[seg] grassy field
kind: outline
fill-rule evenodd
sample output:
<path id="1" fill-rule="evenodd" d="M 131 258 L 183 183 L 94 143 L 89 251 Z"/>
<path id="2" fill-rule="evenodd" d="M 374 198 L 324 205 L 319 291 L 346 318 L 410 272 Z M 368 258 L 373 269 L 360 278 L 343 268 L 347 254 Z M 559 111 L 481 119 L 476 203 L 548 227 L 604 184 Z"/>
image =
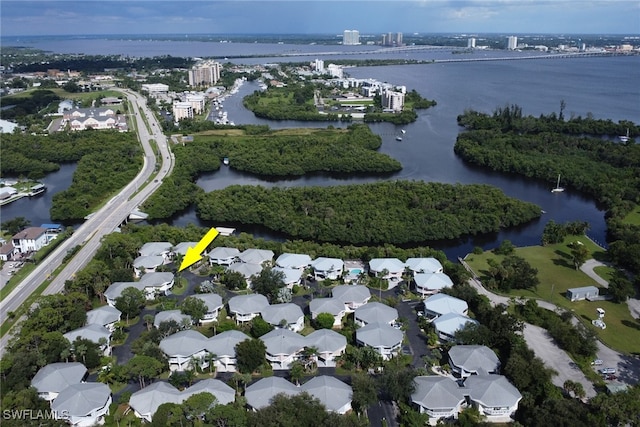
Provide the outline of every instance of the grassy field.
<path id="1" fill-rule="evenodd" d="M 636 206 L 636 207 L 633 211 L 626 215 L 624 219 L 623 218 L 623 222 L 633 225 L 640 226 L 640 206 Z"/>
<path id="2" fill-rule="evenodd" d="M 599 286 L 596 282 L 584 273 L 574 268 L 571 259 L 569 244 L 577 239 L 587 246 L 593 258 L 602 259 L 606 255 L 603 250 L 585 238 L 579 238 L 573 236 L 566 239 L 563 243 L 546 246 L 535 246 L 516 249 L 516 254 L 527 260 L 537 270 L 540 283 L 536 290 L 513 290 L 505 296 L 519 296 L 539 299 L 547 301 L 572 311 L 583 322 L 590 325 L 592 320 L 597 318 L 596 308 L 603 308 L 606 312 L 604 321 L 608 327 L 604 330 L 597 329 L 598 337 L 607 345 L 619 351 L 626 353 L 640 353 L 640 323 L 632 317 L 626 304 L 617 304 L 607 301 L 591 302 L 587 301 L 571 302 L 565 297 L 566 289 L 587 286 Z M 487 279 L 488 259 L 493 258 L 499 261 L 504 257 L 488 252 L 481 254 L 469 254 L 465 260 L 483 282 Z M 612 269 L 606 267 L 595 270 L 605 280 L 609 279 Z"/>

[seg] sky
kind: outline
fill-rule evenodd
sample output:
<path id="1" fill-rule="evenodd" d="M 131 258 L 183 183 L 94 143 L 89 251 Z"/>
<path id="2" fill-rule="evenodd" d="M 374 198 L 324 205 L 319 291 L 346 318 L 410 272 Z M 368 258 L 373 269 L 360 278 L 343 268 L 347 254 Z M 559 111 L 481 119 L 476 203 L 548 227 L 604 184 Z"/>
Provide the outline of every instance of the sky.
<path id="1" fill-rule="evenodd" d="M 391 32 L 426 33 L 599 34 L 640 34 L 640 0 L 409 0 L 287 0 L 283 1 L 215 0 L 177 1 L 149 0 L 48 0 L 40 1 L 18 0 L 0 0 L 0 32 L 2 36 L 108 34 L 339 34 L 348 29 L 360 30 L 361 35 Z"/>

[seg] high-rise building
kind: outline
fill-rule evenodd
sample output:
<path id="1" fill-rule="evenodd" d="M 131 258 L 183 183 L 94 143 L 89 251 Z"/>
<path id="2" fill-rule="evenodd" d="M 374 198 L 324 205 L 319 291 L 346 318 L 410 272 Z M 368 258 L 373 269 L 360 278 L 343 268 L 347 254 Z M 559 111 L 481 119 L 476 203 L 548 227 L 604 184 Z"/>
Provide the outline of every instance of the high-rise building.
<path id="1" fill-rule="evenodd" d="M 507 49 L 510 50 L 515 50 L 517 47 L 517 36 L 509 36 L 507 39 Z"/>
<path id="2" fill-rule="evenodd" d="M 401 33 L 394 33 L 388 32 L 390 33 L 382 34 L 382 40 L 381 44 L 384 46 L 402 46 L 403 44 L 403 34 Z"/>
<path id="3" fill-rule="evenodd" d="M 189 85 L 193 87 L 200 86 L 206 86 L 216 84 L 220 78 L 221 63 L 211 61 L 205 61 L 195 65 L 188 71 L 189 81 Z"/>
<path id="4" fill-rule="evenodd" d="M 398 111 L 402 111 L 404 106 L 405 94 L 402 92 L 386 89 L 382 91 L 381 98 L 382 108 L 386 110 Z"/>
<path id="5" fill-rule="evenodd" d="M 324 62 L 323 60 L 319 59 L 315 59 L 314 63 L 312 63 L 315 70 L 316 71 L 320 73 L 322 73 L 325 71 Z"/>
<path id="6" fill-rule="evenodd" d="M 472 37 L 473 38 L 469 38 L 467 42 L 467 48 L 475 48 L 476 46 L 476 39 Z"/>
<path id="7" fill-rule="evenodd" d="M 193 108 L 190 102 L 173 101 L 172 109 L 174 121 L 177 122 L 183 119 L 190 119 L 194 117 L 194 113 Z"/>
<path id="8" fill-rule="evenodd" d="M 359 37 L 359 31 L 357 30 L 345 30 L 343 33 L 343 45 L 358 45 L 360 44 Z"/>

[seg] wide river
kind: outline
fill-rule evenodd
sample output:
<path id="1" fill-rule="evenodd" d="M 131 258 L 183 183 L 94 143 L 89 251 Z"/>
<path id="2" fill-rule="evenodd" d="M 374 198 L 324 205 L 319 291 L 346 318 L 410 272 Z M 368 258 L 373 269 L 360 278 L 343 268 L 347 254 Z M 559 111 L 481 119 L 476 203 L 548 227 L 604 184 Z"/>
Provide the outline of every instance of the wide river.
<path id="1" fill-rule="evenodd" d="M 214 43 L 198 56 L 219 55 L 215 48 L 223 46 L 230 62 L 251 64 L 287 61 L 313 61 L 315 53 L 328 64 L 332 58 L 348 57 L 353 59 L 406 57 L 425 60 L 471 59 L 493 57 L 501 59 L 493 61 L 439 62 L 427 64 L 348 68 L 349 77 L 372 78 L 417 90 L 425 98 L 437 100 L 438 106 L 420 112 L 417 122 L 403 127 L 406 131 L 401 142 L 395 140 L 401 128 L 390 124 L 375 124 L 370 127 L 384 140 L 380 151 L 400 160 L 403 170 L 385 179 L 402 179 L 456 183 L 485 183 L 501 188 L 507 195 L 535 203 L 545 212 L 540 219 L 517 228 L 491 234 L 458 239 L 453 241 L 424 243 L 444 251 L 450 259 L 466 254 L 475 246 L 493 248 L 506 238 L 520 246 L 538 244 L 545 224 L 552 219 L 558 222 L 582 220 L 590 223 L 589 236 L 600 242 L 606 241 L 606 228 L 603 211 L 591 198 L 570 189 L 562 193 L 550 193 L 559 171 L 550 171 L 547 181 L 537 181 L 506 174 L 496 173 L 465 164 L 452 152 L 456 137 L 461 130 L 457 125 L 456 117 L 468 108 L 490 113 L 496 108 L 511 104 L 520 105 L 524 114 L 536 116 L 559 111 L 561 100 L 566 103 L 565 116 L 591 116 L 603 119 L 640 121 L 640 56 L 631 56 L 511 60 L 518 53 L 486 52 L 464 55 L 452 55 L 449 50 L 425 50 L 410 52 L 379 53 L 328 52 L 338 50 L 337 46 L 328 47 L 292 45 L 230 44 Z M 316 175 L 295 179 L 273 181 L 236 171 L 231 167 L 222 166 L 220 171 L 202 176 L 197 183 L 207 191 L 224 188 L 232 183 L 271 186 L 325 186 L 368 182 L 383 179 L 375 176 L 343 177 Z M 256 118 L 242 106 L 242 97 L 258 89 L 256 83 L 245 83 L 236 94 L 226 100 L 224 106 L 230 120 L 238 124 L 267 124 L 273 128 L 309 126 L 308 123 L 293 121 L 274 122 Z M 135 54 L 146 46 L 148 55 L 178 54 L 176 45 L 185 48 L 184 56 L 197 55 L 192 44 L 181 42 L 129 41 L 118 45 L 121 54 Z M 2 207 L 2 221 L 17 216 L 26 216 L 35 225 L 49 221 L 42 205 L 43 199 L 33 198 Z M 233 58 L 232 47 L 238 47 L 237 55 L 309 51 L 311 55 L 292 56 L 288 58 Z M 73 169 L 64 169 L 44 179 L 50 191 L 64 182 L 67 186 Z M 193 208 L 171 219 L 174 225 L 185 225 L 190 222 L 206 226 L 223 224 L 205 224 L 197 218 Z M 74 40 L 77 52 L 97 54 L 114 53 L 103 40 L 91 51 L 89 42 L 78 50 L 78 40 Z M 246 231 L 265 238 L 283 239 L 285 237 L 257 227 L 238 226 L 238 231 Z M 53 46 L 34 46 L 62 52 L 73 52 L 66 42 L 57 49 Z M 315 123 L 310 126 L 326 126 L 322 123 Z"/>

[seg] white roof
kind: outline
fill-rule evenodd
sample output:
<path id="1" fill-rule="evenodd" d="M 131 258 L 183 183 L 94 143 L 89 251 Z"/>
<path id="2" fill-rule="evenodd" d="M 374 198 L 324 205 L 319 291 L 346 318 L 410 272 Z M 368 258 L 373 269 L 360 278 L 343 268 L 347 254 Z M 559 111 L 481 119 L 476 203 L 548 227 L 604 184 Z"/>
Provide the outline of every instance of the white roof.
<path id="1" fill-rule="evenodd" d="M 249 294 L 247 295 L 239 295 L 231 298 L 228 303 L 230 312 L 240 314 L 256 314 L 261 312 L 269 303 L 266 297 L 260 294 Z"/>
<path id="2" fill-rule="evenodd" d="M 70 385 L 80 383 L 87 372 L 87 368 L 81 363 L 77 362 L 63 363 L 50 363 L 39 370 L 31 381 L 31 385 L 39 392 L 59 392 Z"/>
<path id="3" fill-rule="evenodd" d="M 303 270 L 296 269 L 292 268 L 285 268 L 276 266 L 271 269 L 275 272 L 281 272 L 283 275 L 283 281 L 286 286 L 293 283 L 298 283 L 303 274 Z"/>
<path id="4" fill-rule="evenodd" d="M 84 417 L 88 416 L 93 412 L 105 406 L 111 397 L 111 390 L 106 384 L 100 383 L 86 382 L 88 383 L 80 383 L 71 385 L 61 391 L 51 404 L 51 408 L 59 414 L 64 413 L 72 417 Z"/>
<path id="5" fill-rule="evenodd" d="M 418 376 L 414 378 L 416 386 L 414 391 L 411 396 L 412 401 L 419 405 L 432 410 L 443 409 L 451 409 L 455 408 L 465 400 L 465 390 L 457 385 L 454 380 L 446 377 L 436 376 Z"/>
<path id="6" fill-rule="evenodd" d="M 371 293 L 367 287 L 363 285 L 338 285 L 332 289 L 333 298 L 337 299 L 342 302 L 345 303 L 355 302 L 360 303 L 365 303 L 371 297 Z"/>
<path id="7" fill-rule="evenodd" d="M 273 251 L 269 250 L 265 250 L 259 249 L 251 248 L 246 250 L 239 254 L 239 258 L 242 262 L 246 263 L 261 264 L 266 261 L 270 261 L 273 259 L 274 255 Z"/>
<path id="8" fill-rule="evenodd" d="M 108 341 L 111 335 L 110 331 L 102 325 L 98 324 L 90 324 L 66 333 L 63 336 L 72 343 L 78 338 L 86 339 L 94 343 L 99 343 L 100 339 L 104 338 Z"/>
<path id="9" fill-rule="evenodd" d="M 344 266 L 344 261 L 340 259 L 336 258 L 318 257 L 311 263 L 312 268 L 317 271 L 339 271 L 343 270 Z"/>
<path id="10" fill-rule="evenodd" d="M 255 409 L 259 409 L 267 406 L 271 403 L 271 399 L 278 394 L 283 393 L 289 396 L 297 395 L 301 390 L 293 384 L 283 378 L 272 376 L 261 379 L 247 387 L 245 394 L 248 405 Z"/>
<path id="11" fill-rule="evenodd" d="M 465 388 L 469 389 L 470 398 L 486 407 L 513 407 L 522 397 L 519 391 L 502 375 L 472 375 L 465 380 Z"/>
<path id="12" fill-rule="evenodd" d="M 398 319 L 398 310 L 383 303 L 375 302 L 371 302 L 356 309 L 354 315 L 355 320 L 359 320 L 367 324 L 375 322 L 389 324 Z"/>
<path id="13" fill-rule="evenodd" d="M 159 344 L 160 349 L 167 355 L 171 357 L 181 356 L 185 357 L 189 357 L 207 348 L 208 340 L 204 335 L 197 331 L 193 330 L 182 330 L 161 340 Z"/>
<path id="14" fill-rule="evenodd" d="M 164 253 L 170 252 L 173 246 L 170 242 L 148 242 L 141 247 L 139 251 L 140 255 L 145 256 L 161 255 Z"/>
<path id="15" fill-rule="evenodd" d="M 263 268 L 260 264 L 240 263 L 235 263 L 227 267 L 227 271 L 234 271 L 242 274 L 245 279 L 249 279 L 253 276 L 256 276 L 260 274 Z"/>
<path id="16" fill-rule="evenodd" d="M 139 283 L 140 283 L 145 287 L 160 287 L 166 285 L 170 283 L 174 280 L 174 275 L 170 272 L 150 272 L 141 276 Z"/>
<path id="17" fill-rule="evenodd" d="M 443 315 L 449 313 L 453 313 L 464 314 L 468 309 L 468 305 L 466 301 L 444 294 L 440 293 L 427 298 L 424 302 L 425 310 Z"/>
<path id="18" fill-rule="evenodd" d="M 195 248 L 198 242 L 181 242 L 172 248 L 172 251 L 177 254 L 184 255 L 186 254 L 188 248 Z"/>
<path id="19" fill-rule="evenodd" d="M 226 259 L 240 256 L 240 252 L 237 248 L 227 247 L 214 247 L 209 253 L 209 259 Z"/>
<path id="20" fill-rule="evenodd" d="M 235 357 L 235 348 L 237 344 L 251 338 L 243 332 L 236 330 L 229 330 L 209 338 L 206 344 L 206 349 L 210 352 L 218 357 Z"/>
<path id="21" fill-rule="evenodd" d="M 153 324 L 156 328 L 160 326 L 161 323 L 174 320 L 178 325 L 182 325 L 182 322 L 186 319 L 191 323 L 191 316 L 184 314 L 179 310 L 167 310 L 165 311 L 158 312 L 155 316 Z"/>
<path id="22" fill-rule="evenodd" d="M 87 324 L 94 324 L 105 325 L 119 321 L 121 317 L 121 312 L 117 308 L 106 305 L 89 311 L 86 313 L 87 317 Z"/>
<path id="23" fill-rule="evenodd" d="M 133 267 L 137 269 L 138 268 L 143 268 L 147 269 L 152 268 L 156 268 L 164 263 L 164 257 L 157 255 L 150 256 L 140 256 L 136 258 L 133 262 Z"/>
<path id="24" fill-rule="evenodd" d="M 452 336 L 459 330 L 464 328 L 467 323 L 478 323 L 478 322 L 466 316 L 455 313 L 447 313 L 437 318 L 432 322 L 434 326 L 437 331 Z"/>
<path id="25" fill-rule="evenodd" d="M 433 273 L 437 272 L 442 271 L 443 267 L 441 263 L 436 258 L 430 257 L 425 258 L 408 258 L 405 264 L 406 264 L 408 268 L 415 272 L 429 273 Z"/>
<path id="26" fill-rule="evenodd" d="M 452 287 L 453 283 L 451 279 L 446 274 L 442 273 L 414 273 L 414 279 L 417 287 L 424 288 L 434 290 L 438 290 L 442 289 L 446 287 Z"/>
<path id="27" fill-rule="evenodd" d="M 366 345 L 373 347 L 393 347 L 401 343 L 403 339 L 403 331 L 394 328 L 387 324 L 374 323 L 370 323 L 356 330 L 356 335 L 357 341 L 361 342 Z"/>
<path id="28" fill-rule="evenodd" d="M 259 339 L 263 341 L 267 349 L 267 353 L 271 355 L 291 355 L 303 349 L 307 344 L 305 337 L 288 329 L 275 329 L 260 337 Z"/>
<path id="29" fill-rule="evenodd" d="M 457 367 L 463 368 L 465 371 L 479 374 L 493 372 L 499 367 L 500 362 L 494 351 L 487 347 L 482 345 L 457 345 L 450 348 L 448 355 L 452 364 Z"/>
<path id="30" fill-rule="evenodd" d="M 374 258 L 369 261 L 369 265 L 370 271 L 375 272 L 381 272 L 386 269 L 390 273 L 395 273 L 404 271 L 405 268 L 405 264 L 397 258 Z"/>
<path id="31" fill-rule="evenodd" d="M 316 376 L 302 385 L 300 390 L 308 393 L 318 399 L 330 411 L 336 412 L 351 403 L 352 387 L 334 377 L 330 376 Z"/>
<path id="32" fill-rule="evenodd" d="M 184 390 L 181 394 L 183 399 L 185 400 L 195 394 L 207 392 L 216 397 L 217 404 L 225 405 L 234 402 L 236 393 L 234 389 L 218 379 L 206 379 L 196 383 Z"/>
<path id="33" fill-rule="evenodd" d="M 124 289 L 131 287 L 135 288 L 142 291 L 144 290 L 144 285 L 139 282 L 114 282 L 106 289 L 104 293 L 105 297 L 111 300 L 115 300 L 120 297 Z"/>
<path id="34" fill-rule="evenodd" d="M 276 260 L 276 265 L 283 268 L 303 269 L 311 264 L 311 257 L 306 254 L 282 253 Z"/>
<path id="35" fill-rule="evenodd" d="M 222 308 L 223 304 L 223 301 L 221 296 L 217 294 L 213 293 L 205 293 L 203 294 L 195 294 L 190 297 L 194 297 L 203 301 L 207 307 L 207 311 L 213 311 Z"/>
<path id="36" fill-rule="evenodd" d="M 297 305 L 293 303 L 283 303 L 281 304 L 276 304 L 267 306 L 261 311 L 261 315 L 264 320 L 272 325 L 279 325 L 283 319 L 289 324 L 296 323 L 304 314 L 301 308 Z"/>
<path id="37" fill-rule="evenodd" d="M 305 337 L 307 343 L 307 347 L 316 347 L 320 353 L 335 352 L 346 347 L 347 341 L 345 336 L 335 331 L 328 329 L 320 329 L 311 333 Z"/>
<path id="38" fill-rule="evenodd" d="M 178 404 L 182 402 L 182 397 L 180 391 L 173 386 L 165 382 L 160 381 L 152 384 L 132 394 L 129 401 L 129 405 L 138 413 L 144 417 L 151 418 L 158 408 L 161 405 L 165 403 L 174 403 Z"/>
<path id="39" fill-rule="evenodd" d="M 309 305 L 309 309 L 312 315 L 316 315 L 322 313 L 327 313 L 331 314 L 335 316 L 345 311 L 344 303 L 336 298 L 317 298 L 310 301 Z"/>

